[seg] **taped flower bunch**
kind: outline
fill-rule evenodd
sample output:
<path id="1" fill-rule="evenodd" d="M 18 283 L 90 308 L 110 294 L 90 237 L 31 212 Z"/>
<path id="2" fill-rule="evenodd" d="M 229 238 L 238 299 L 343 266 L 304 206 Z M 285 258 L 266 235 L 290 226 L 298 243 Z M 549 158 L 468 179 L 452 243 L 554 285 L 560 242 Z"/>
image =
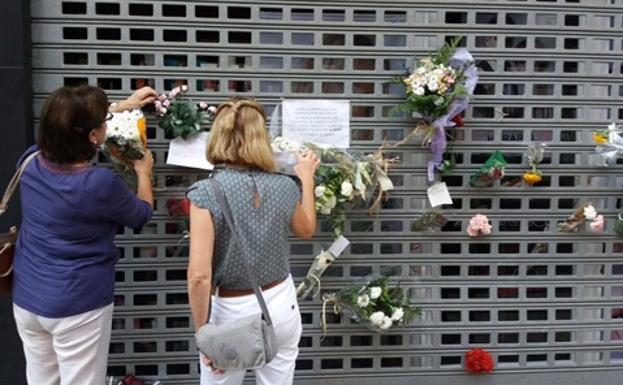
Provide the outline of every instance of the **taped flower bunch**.
<path id="1" fill-rule="evenodd" d="M 491 226 L 487 217 L 481 214 L 478 214 L 473 217 L 470 220 L 466 231 L 469 236 L 474 238 L 479 237 L 486 236 L 490 234 L 492 230 L 492 226 Z"/>
<path id="2" fill-rule="evenodd" d="M 185 85 L 173 88 L 168 94 L 164 93 L 154 102 L 155 112 L 158 119 L 158 125 L 165 130 L 167 137 L 173 138 L 180 137 L 185 140 L 192 138 L 204 130 L 203 127 L 213 117 L 217 110 L 215 106 L 210 106 L 205 102 L 194 104 L 186 100 L 180 100 L 178 97 L 188 91 L 188 87 Z"/>
<path id="3" fill-rule="evenodd" d="M 421 308 L 410 305 L 410 300 L 403 289 L 398 285 L 391 287 L 387 276 L 382 276 L 363 285 L 354 285 L 332 294 L 323 295 L 324 307 L 328 304 L 333 304 L 335 314 L 344 313 L 374 331 L 383 332 L 389 329 L 409 324 L 422 312 Z M 323 330 L 326 331 L 325 312 L 323 307 Z"/>
<path id="4" fill-rule="evenodd" d="M 531 186 L 532 186 L 542 181 L 543 176 L 541 171 L 537 167 L 543 160 L 544 156 L 544 152 L 545 144 L 539 143 L 531 144 L 528 149 L 528 162 L 531 169 L 523 174 L 523 178 L 524 182 Z"/>
<path id="5" fill-rule="evenodd" d="M 580 225 L 584 223 L 589 223 L 589 229 L 594 232 L 601 232 L 604 230 L 605 222 L 603 215 L 598 214 L 592 203 L 589 202 L 582 205 L 574 214 L 570 216 L 563 222 L 558 224 L 559 231 L 566 232 L 573 232 L 578 230 Z"/>

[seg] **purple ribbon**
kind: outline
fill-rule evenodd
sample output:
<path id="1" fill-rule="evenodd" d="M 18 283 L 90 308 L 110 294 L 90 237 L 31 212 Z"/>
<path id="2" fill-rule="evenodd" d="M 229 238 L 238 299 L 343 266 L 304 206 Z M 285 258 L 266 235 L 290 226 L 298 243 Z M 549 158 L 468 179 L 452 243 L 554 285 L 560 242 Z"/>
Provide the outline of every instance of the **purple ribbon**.
<path id="1" fill-rule="evenodd" d="M 447 146 L 447 142 L 445 128 L 456 126 L 452 119 L 466 109 L 469 103 L 469 97 L 462 97 L 454 100 L 444 115 L 431 122 L 434 131 L 431 139 L 430 148 L 432 154 L 432 158 L 428 164 L 428 178 L 429 182 L 434 182 L 435 178 L 434 173 L 436 169 L 440 169 L 443 163 L 443 159 Z M 457 68 L 463 68 L 467 66 L 464 71 L 465 78 L 465 86 L 469 95 L 472 95 L 475 87 L 478 81 L 478 73 L 472 56 L 467 49 L 461 48 L 456 51 L 450 62 L 451 66 Z"/>

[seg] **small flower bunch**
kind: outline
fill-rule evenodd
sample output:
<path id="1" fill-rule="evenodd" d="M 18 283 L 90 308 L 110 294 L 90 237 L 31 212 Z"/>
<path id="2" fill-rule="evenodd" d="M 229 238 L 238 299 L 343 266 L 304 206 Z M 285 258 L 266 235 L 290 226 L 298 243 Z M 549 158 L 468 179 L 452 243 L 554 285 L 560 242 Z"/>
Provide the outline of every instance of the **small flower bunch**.
<path id="1" fill-rule="evenodd" d="M 476 348 L 467 352 L 465 358 L 465 369 L 470 373 L 492 373 L 494 367 L 494 363 L 491 354 L 485 350 L 480 348 Z"/>
<path id="2" fill-rule="evenodd" d="M 597 165 L 606 167 L 616 163 L 616 160 L 623 155 L 623 127 L 615 125 L 617 123 L 611 123 L 606 130 L 593 131 L 593 139 L 597 144 L 596 150 L 600 157 Z"/>
<path id="3" fill-rule="evenodd" d="M 181 137 L 184 139 L 189 139 L 203 131 L 202 125 L 206 124 L 213 116 L 217 110 L 215 106 L 210 106 L 205 102 L 201 102 L 195 105 L 187 101 L 177 100 L 178 96 L 188 91 L 188 87 L 185 84 L 174 88 L 168 93 L 161 94 L 159 99 L 154 102 L 156 116 L 159 118 L 158 125 L 165 130 L 167 136 L 174 138 Z"/>
<path id="4" fill-rule="evenodd" d="M 479 171 L 474 174 L 470 177 L 470 186 L 475 187 L 491 187 L 494 181 L 501 179 L 505 174 L 505 170 L 507 166 L 507 163 L 504 157 L 500 151 L 495 151 L 480 168 Z"/>
<path id="5" fill-rule="evenodd" d="M 275 162 L 277 166 L 277 171 L 285 174 L 294 175 L 295 173 L 293 169 L 298 162 L 297 152 L 305 149 L 306 148 L 298 143 L 298 142 L 290 140 L 280 136 L 277 136 L 272 140 L 271 145 Z"/>
<path id="6" fill-rule="evenodd" d="M 443 168 L 444 156 L 447 147 L 446 128 L 457 125 L 452 119 L 466 109 L 471 95 L 477 82 L 478 74 L 471 54 L 465 49 L 457 49 L 462 37 L 457 37 L 451 42 L 446 44 L 435 53 L 416 62 L 412 71 L 405 77 L 400 78 L 400 82 L 406 86 L 406 99 L 404 103 L 396 106 L 395 111 L 403 113 L 410 118 L 414 112 L 420 115 L 419 123 L 415 129 L 403 140 L 399 144 L 408 143 L 412 138 L 423 134 L 422 146 L 430 147 L 433 157 L 428 166 L 429 174 L 429 181 L 434 178 L 434 170 Z"/>
<path id="7" fill-rule="evenodd" d="M 528 149 L 528 160 L 531 170 L 524 173 L 523 175 L 523 179 L 528 185 L 532 186 L 542 181 L 542 172 L 537 169 L 537 165 L 543 161 L 545 144 L 539 143 L 531 144 Z"/>
<path id="8" fill-rule="evenodd" d="M 105 146 L 112 156 L 122 161 L 142 159 L 145 153 L 147 143 L 146 128 L 146 119 L 140 109 L 135 109 L 112 113 L 112 119 L 107 122 L 106 139 Z"/>
<path id="9" fill-rule="evenodd" d="M 339 236 L 333 243 L 328 250 L 324 250 L 315 257 L 305 278 L 299 285 L 297 288 L 297 296 L 300 301 L 309 297 L 314 298 L 317 296 L 320 290 L 321 281 L 321 277 L 329 266 L 331 266 L 335 261 L 343 252 L 347 248 L 350 243 L 344 236 Z"/>
<path id="10" fill-rule="evenodd" d="M 471 237 L 477 237 L 486 236 L 491 233 L 492 227 L 489 222 L 488 218 L 484 215 L 478 214 L 471 218 L 468 224 L 467 230 L 467 234 Z"/>
<path id="11" fill-rule="evenodd" d="M 386 275 L 363 285 L 357 285 L 341 290 L 328 300 L 335 302 L 339 312 L 345 312 L 356 320 L 361 322 L 373 331 L 382 332 L 394 327 L 410 324 L 417 315 L 421 314 L 421 309 L 410 305 L 408 296 L 404 295 L 404 290 L 398 285 L 394 288 L 389 287 L 389 279 Z"/>
<path id="12" fill-rule="evenodd" d="M 181 199 L 171 198 L 167 200 L 168 215 L 173 218 L 184 218 L 183 226 L 183 230 L 180 232 L 176 225 L 175 230 L 170 232 L 174 233 L 182 233 L 186 236 L 188 234 L 190 227 L 189 221 L 190 211 L 190 207 L 191 203 L 189 199 L 185 197 Z"/>
<path id="13" fill-rule="evenodd" d="M 603 215 L 598 214 L 592 203 L 588 202 L 583 205 L 572 215 L 563 222 L 558 224 L 559 231 L 568 232 L 573 232 L 577 230 L 581 224 L 587 222 L 589 225 L 591 231 L 596 232 L 601 232 L 604 230 L 605 222 Z"/>

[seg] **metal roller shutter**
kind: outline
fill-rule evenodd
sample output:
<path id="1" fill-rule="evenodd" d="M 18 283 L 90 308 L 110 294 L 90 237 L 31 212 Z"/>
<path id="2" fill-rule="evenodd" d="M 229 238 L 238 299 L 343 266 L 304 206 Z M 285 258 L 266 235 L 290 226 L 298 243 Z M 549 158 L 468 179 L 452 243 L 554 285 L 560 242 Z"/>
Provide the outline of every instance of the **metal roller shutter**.
<path id="1" fill-rule="evenodd" d="M 321 342 L 320 302 L 302 302 L 304 330 L 296 376 L 297 384 L 549 384 L 620 384 L 623 343 L 622 307 L 623 242 L 613 235 L 614 218 L 620 204 L 617 193 L 623 183 L 614 170 L 590 167 L 589 156 L 594 150 L 590 132 L 623 117 L 623 5 L 620 0 L 326 1 L 128 1 L 31 0 L 32 15 L 34 110 L 37 115 L 47 94 L 62 85 L 86 81 L 104 88 L 115 99 L 146 83 L 161 91 L 185 80 L 193 98 L 216 103 L 231 95 L 254 95 L 271 111 L 281 98 L 336 98 L 352 100 L 352 142 L 356 149 L 372 151 L 386 140 L 398 141 L 414 124 L 388 114 L 401 99 L 401 89 L 391 82 L 413 59 L 439 47 L 448 36 L 463 35 L 480 68 L 479 93 L 466 112 L 466 126 L 454 149 L 462 155 L 454 175 L 445 178 L 456 202 L 447 210 L 450 224 L 437 233 L 412 233 L 411 222 L 428 207 L 425 192 L 427 151 L 414 144 L 393 150 L 403 161 L 392 173 L 397 189 L 379 217 L 369 217 L 362 211 L 351 216 L 345 231 L 353 245 L 328 272 L 322 288 L 329 292 L 367 275 L 389 269 L 425 309 L 425 316 L 411 327 L 379 336 L 345 319 L 331 318 L 329 336 Z M 153 221 L 140 234 L 126 230 L 117 237 L 122 258 L 118 266 L 116 302 L 109 370 L 114 376 L 132 372 L 141 377 L 166 379 L 166 384 L 195 384 L 198 370 L 185 289 L 186 248 L 177 251 L 178 238 L 166 213 L 166 198 L 182 194 L 202 174 L 164 165 L 168 142 L 152 120 L 149 135 L 156 159 L 157 211 Z M 586 200 L 608 217 L 606 233 L 557 233 L 556 224 Z M 505 178 L 490 189 L 469 188 L 468 178 L 496 148 L 502 150 L 510 164 Z M 547 142 L 544 185 L 531 188 L 521 184 L 521 175 L 527 167 L 526 145 L 533 141 Z M 311 258 L 333 238 L 325 226 L 315 241 L 292 241 L 292 273 L 298 280 L 306 273 Z M 486 378 L 464 374 L 464 351 L 475 346 L 485 347 L 496 356 L 496 374 Z M 475 212 L 489 215 L 495 233 L 478 241 L 465 236 L 466 223 Z"/>

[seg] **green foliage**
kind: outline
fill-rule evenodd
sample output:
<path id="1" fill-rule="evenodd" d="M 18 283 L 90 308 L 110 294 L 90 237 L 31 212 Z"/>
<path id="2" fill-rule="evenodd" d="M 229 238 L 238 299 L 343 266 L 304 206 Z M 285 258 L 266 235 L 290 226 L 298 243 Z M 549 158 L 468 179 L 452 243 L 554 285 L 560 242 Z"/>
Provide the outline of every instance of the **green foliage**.
<path id="1" fill-rule="evenodd" d="M 186 101 L 173 100 L 170 105 L 166 114 L 160 118 L 158 123 L 160 127 L 164 129 L 168 137 L 181 137 L 186 140 L 195 136 L 203 130 L 202 125 L 206 124 L 210 117 L 209 113 L 199 109 L 194 105 Z"/>

